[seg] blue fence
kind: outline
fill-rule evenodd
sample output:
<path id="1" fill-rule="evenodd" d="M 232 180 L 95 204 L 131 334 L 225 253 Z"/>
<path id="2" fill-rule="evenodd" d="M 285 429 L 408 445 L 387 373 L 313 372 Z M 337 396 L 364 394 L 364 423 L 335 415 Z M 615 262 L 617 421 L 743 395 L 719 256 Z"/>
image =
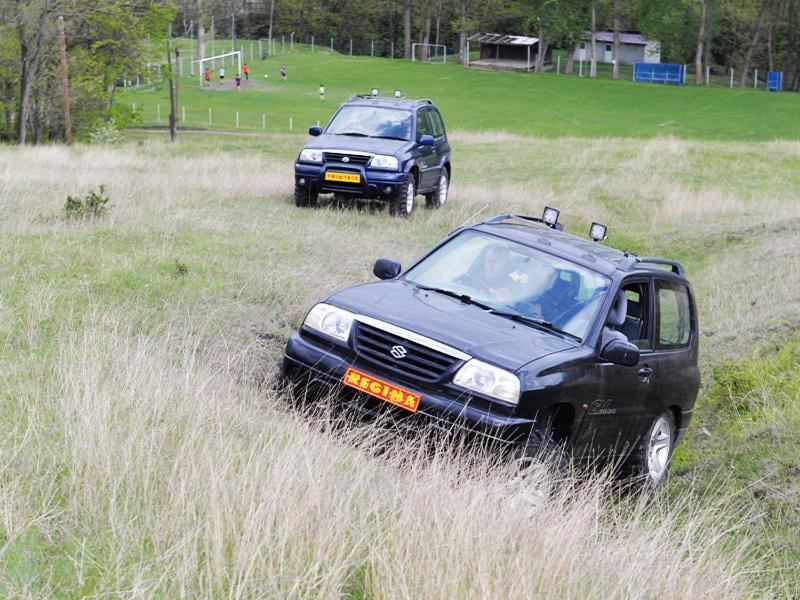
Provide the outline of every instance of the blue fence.
<path id="1" fill-rule="evenodd" d="M 685 65 L 681 64 L 651 63 L 634 63 L 633 81 L 638 82 L 644 82 L 670 84 L 679 85 L 685 83 Z"/>
<path id="2" fill-rule="evenodd" d="M 782 91 L 782 72 L 773 71 L 769 71 L 767 77 L 767 90 L 769 91 L 778 92 Z"/>

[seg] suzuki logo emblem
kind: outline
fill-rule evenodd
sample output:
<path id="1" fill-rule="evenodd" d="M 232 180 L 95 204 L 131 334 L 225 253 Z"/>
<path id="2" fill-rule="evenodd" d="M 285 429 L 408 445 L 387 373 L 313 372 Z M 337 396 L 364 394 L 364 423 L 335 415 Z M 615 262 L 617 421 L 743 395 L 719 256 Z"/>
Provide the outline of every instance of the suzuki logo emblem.
<path id="1" fill-rule="evenodd" d="M 345 163 L 349 163 L 350 160 L 348 156 L 344 156 L 342 159 L 342 162 Z"/>
<path id="2" fill-rule="evenodd" d="M 404 347 L 400 345 L 396 345 L 391 348 L 390 353 L 394 358 L 398 359 L 402 359 L 407 355 L 407 351 Z"/>

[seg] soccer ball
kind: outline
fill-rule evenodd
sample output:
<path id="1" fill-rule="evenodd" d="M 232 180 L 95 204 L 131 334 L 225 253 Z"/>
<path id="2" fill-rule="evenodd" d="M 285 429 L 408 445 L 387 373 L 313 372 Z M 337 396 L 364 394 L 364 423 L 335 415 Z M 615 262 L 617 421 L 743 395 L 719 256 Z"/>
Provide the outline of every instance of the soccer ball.
<path id="1" fill-rule="evenodd" d="M 268 74 L 265 74 L 264 77 L 267 78 L 268 78 Z"/>

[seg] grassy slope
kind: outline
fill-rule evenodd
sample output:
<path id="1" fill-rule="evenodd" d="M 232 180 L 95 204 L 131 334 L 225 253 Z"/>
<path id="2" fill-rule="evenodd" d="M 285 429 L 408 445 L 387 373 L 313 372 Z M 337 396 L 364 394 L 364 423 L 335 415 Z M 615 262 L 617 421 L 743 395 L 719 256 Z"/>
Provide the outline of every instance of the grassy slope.
<path id="1" fill-rule="evenodd" d="M 439 65 L 303 52 L 298 45 L 298 51 L 251 63 L 253 75 L 241 93 L 236 93 L 230 80 L 222 87 L 216 82 L 208 89 L 198 87 L 197 80 L 186 75 L 181 83 L 180 102 L 186 109 L 186 126 L 208 127 L 208 111 L 211 107 L 213 128 L 234 129 L 236 111 L 240 112 L 240 128 L 260 131 L 265 113 L 269 132 L 288 132 L 290 116 L 297 132 L 317 122 L 326 123 L 340 102 L 354 92 L 368 92 L 373 86 L 390 93 L 398 87 L 411 97 L 431 97 L 438 104 L 450 130 L 506 131 L 535 136 L 638 137 L 673 136 L 696 139 L 745 140 L 800 139 L 800 120 L 791 117 L 800 111 L 800 97 L 796 94 L 770 94 L 750 89 L 700 88 L 635 84 L 629 81 L 592 80 L 549 73 L 543 75 L 469 70 L 453 64 Z M 160 105 L 162 126 L 167 122 L 168 92 L 164 85 L 156 90 L 133 90 L 120 94 L 124 101 L 136 103 L 144 124 L 156 124 L 156 105 Z M 323 106 L 318 99 L 319 83 L 325 83 L 328 100 Z M 284 62 L 288 69 L 288 82 L 279 81 L 279 66 Z M 234 69 L 227 69 L 229 79 Z"/>
<path id="2" fill-rule="evenodd" d="M 405 573 L 384 559 L 399 555 L 420 574 L 406 595 L 521 595 L 535 588 L 542 594 L 585 595 L 568 561 L 594 566 L 587 581 L 608 596 L 664 593 L 674 596 L 749 594 L 736 578 L 715 589 L 738 569 L 758 569 L 754 587 L 796 594 L 798 580 L 795 491 L 797 416 L 796 344 L 777 354 L 769 348 L 745 368 L 724 361 L 746 361 L 768 335 L 780 346 L 795 330 L 800 286 L 797 181 L 800 159 L 797 143 L 753 144 L 667 140 L 535 140 L 499 134 L 454 134 L 457 168 L 451 206 L 443 212 L 421 212 L 408 222 L 352 210 L 299 211 L 291 204 L 291 159 L 304 137 L 183 136 L 176 147 L 144 139 L 120 149 L 4 149 L 0 259 L 4 387 L 2 391 L 4 492 L 2 584 L 7 593 L 87 593 L 126 589 L 176 591 L 312 595 L 344 589 L 379 595 L 396 592 Z M 508 210 L 536 213 L 544 203 L 560 206 L 567 229 L 581 234 L 592 218 L 610 223 L 611 243 L 642 252 L 672 255 L 686 262 L 700 299 L 706 386 L 691 435 L 677 456 L 676 473 L 665 493 L 685 506 L 676 518 L 652 508 L 638 514 L 657 522 L 641 524 L 622 507 L 603 503 L 604 528 L 573 529 L 560 546 L 561 529 L 595 517 L 549 503 L 530 537 L 513 512 L 484 513 L 483 528 L 453 530 L 454 524 L 470 522 L 471 512 L 451 512 L 471 498 L 489 505 L 521 501 L 497 479 L 433 469 L 413 460 L 414 477 L 405 478 L 403 462 L 376 466 L 277 412 L 256 385 L 273 367 L 286 338 L 315 299 L 338 287 L 369 279 L 372 258 L 386 254 L 407 261 L 470 217 Z M 265 465 L 307 463 L 311 479 L 281 492 L 300 506 L 337 499 L 353 514 L 334 510 L 335 522 L 289 511 L 271 525 L 256 508 L 264 493 L 247 482 L 264 481 L 266 488 L 289 485 Z M 106 182 L 114 205 L 102 223 L 68 224 L 59 219 L 64 198 Z M 693 545 L 674 552 L 658 571 L 664 584 L 646 591 L 635 586 L 651 573 L 654 549 L 673 546 L 662 536 L 688 534 L 687 521 L 701 533 Z M 554 557 L 540 572 L 565 572 L 564 578 L 526 580 L 527 590 L 503 586 L 531 554 Z M 481 538 L 487 562 L 446 577 L 448 560 L 465 561 L 476 538 Z M 352 533 L 361 530 L 377 556 L 347 542 L 355 556 L 342 558 L 333 541 Z M 402 512 L 402 496 L 438 506 L 429 521 Z M 733 536 L 715 537 L 744 510 L 752 516 Z M 748 538 L 752 542 L 751 555 L 734 566 L 738 550 L 723 551 Z M 247 552 L 269 558 L 247 577 Z M 153 481 L 177 480 L 188 489 L 180 496 Z M 710 510 L 720 502 L 730 505 L 694 522 L 691 510 Z M 376 502 L 389 518 L 355 511 Z M 243 533 L 249 529 L 274 542 L 264 547 Z M 437 533 L 403 538 L 400 530 L 425 531 Z M 307 445 L 318 451 L 299 457 L 295 449 Z M 274 564 L 282 564 L 287 577 L 274 578 Z M 322 537 L 304 536 L 329 523 Z M 339 575 L 323 581 L 317 569 Z M 593 507 L 584 497 L 568 501 Z M 487 156 L 497 167 L 486 172 Z"/>
<path id="3" fill-rule="evenodd" d="M 182 86 L 189 125 L 203 125 L 212 105 L 215 128 L 233 128 L 233 112 L 239 109 L 242 127 L 258 130 L 265 112 L 272 132 L 328 119 L 338 100 L 372 85 L 435 97 L 453 134 L 456 171 L 451 207 L 404 222 L 355 210 L 298 211 L 291 205 L 291 161 L 304 135 L 183 135 L 176 147 L 142 138 L 123 149 L 3 149 L 0 202 L 6 209 L 0 222 L 1 339 L 2 489 L 0 551 L 3 595 L 148 591 L 163 594 L 361 595 L 458 596 L 585 595 L 603 590 L 606 595 L 728 596 L 755 593 L 735 577 L 755 568 L 754 589 L 770 587 L 779 595 L 798 595 L 799 523 L 796 513 L 798 357 L 796 334 L 800 280 L 797 234 L 800 221 L 800 150 L 797 143 L 750 143 L 757 139 L 798 138 L 797 95 L 719 89 L 667 88 L 545 75 L 484 73 L 447 66 L 298 54 L 254 63 L 254 82 L 243 92 Z M 611 243 L 642 253 L 674 255 L 686 264 L 700 296 L 705 383 L 692 433 L 679 451 L 666 495 L 681 507 L 674 514 L 656 507 L 629 512 L 625 504 L 602 503 L 599 531 L 592 506 L 604 489 L 590 486 L 578 497 L 547 503 L 530 526 L 526 496 L 506 489 L 503 479 L 414 459 L 411 463 L 364 460 L 371 443 L 336 440 L 282 414 L 260 386 L 309 304 L 328 291 L 369 278 L 372 258 L 388 254 L 407 262 L 454 227 L 474 217 L 507 210 L 536 213 L 544 203 L 559 206 L 568 229 L 579 234 L 593 218 L 610 223 Z M 96 224 L 65 223 L 60 217 L 64 198 L 107 183 L 113 200 L 110 216 Z M 151 122 L 158 102 L 165 120 L 166 90 L 124 92 Z M 261 510 L 265 495 L 326 511 Z M 512 508 L 489 513 L 476 525 L 468 503 Z M 517 579 L 532 555 L 546 577 Z M 402 510 L 407 500 L 433 507 L 425 516 Z M 666 135 L 724 141 L 630 140 Z M 593 567 L 583 580 L 572 577 L 574 562 Z M 275 82 L 280 59 L 289 66 L 289 82 Z M 321 107 L 315 92 L 324 81 L 330 101 Z M 738 543 L 751 540 L 749 555 L 738 563 Z M 655 588 L 640 587 L 658 565 Z M 482 560 L 473 561 L 475 539 L 481 539 Z M 549 140 L 516 136 L 588 136 Z M 295 464 L 306 464 L 308 477 L 297 477 Z M 387 555 L 409 566 L 397 569 Z"/>

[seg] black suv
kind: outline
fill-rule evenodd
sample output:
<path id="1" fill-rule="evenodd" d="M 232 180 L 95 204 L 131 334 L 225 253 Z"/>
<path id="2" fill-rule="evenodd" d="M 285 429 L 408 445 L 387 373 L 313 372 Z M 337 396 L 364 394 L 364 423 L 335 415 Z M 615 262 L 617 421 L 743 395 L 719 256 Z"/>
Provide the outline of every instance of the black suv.
<path id="1" fill-rule="evenodd" d="M 357 94 L 341 105 L 326 128 L 310 127 L 309 134 L 317 138 L 308 143 L 298 155 L 295 165 L 295 202 L 297 206 L 315 206 L 319 194 L 331 193 L 346 196 L 389 200 L 391 212 L 399 216 L 407 216 L 413 211 L 417 195 L 424 194 L 428 208 L 443 207 L 447 201 L 451 173 L 450 150 L 442 118 L 431 99 L 415 100 L 399 97 L 387 98 L 378 95 L 376 89 L 372 95 Z"/>
<path id="2" fill-rule="evenodd" d="M 349 409 L 373 415 L 387 410 L 407 424 L 424 421 L 452 432 L 457 426 L 523 450 L 523 457 L 544 450 L 585 460 L 608 459 L 623 463 L 628 470 L 655 485 L 665 477 L 673 448 L 687 430 L 699 387 L 697 314 L 693 294 L 683 268 L 675 261 L 652 257 L 639 257 L 601 245 L 606 227 L 593 223 L 589 240 L 562 232 L 554 209 L 546 209 L 543 219 L 503 214 L 482 223 L 457 229 L 404 272 L 396 261 L 379 259 L 373 273 L 383 281 L 359 285 L 334 293 L 312 308 L 299 331 L 288 340 L 283 366 L 283 377 L 314 399 L 334 392 Z"/>

